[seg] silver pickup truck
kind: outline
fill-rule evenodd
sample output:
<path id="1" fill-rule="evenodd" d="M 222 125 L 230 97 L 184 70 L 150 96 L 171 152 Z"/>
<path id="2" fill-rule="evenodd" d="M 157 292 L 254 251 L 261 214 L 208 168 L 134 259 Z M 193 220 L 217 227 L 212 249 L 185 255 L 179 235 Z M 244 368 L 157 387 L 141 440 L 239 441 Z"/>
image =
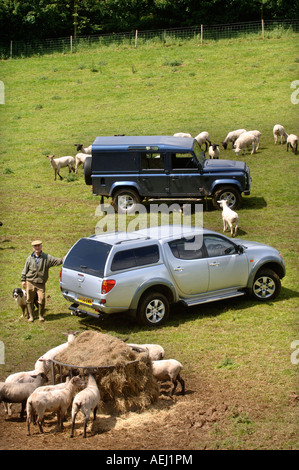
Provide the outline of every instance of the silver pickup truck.
<path id="1" fill-rule="evenodd" d="M 232 239 L 212 231 L 183 225 L 166 225 L 130 232 L 116 232 L 82 238 L 71 248 L 66 257 L 61 271 L 60 282 L 61 291 L 66 300 L 72 303 L 70 309 L 74 315 L 86 314 L 98 317 L 100 313 L 110 314 L 124 312 L 133 312 L 140 324 L 155 327 L 165 323 L 169 315 L 171 305 L 180 302 L 187 306 L 193 306 L 208 302 L 250 294 L 256 299 L 262 301 L 272 300 L 278 295 L 281 287 L 281 280 L 285 275 L 285 263 L 280 253 L 270 246 L 251 241 Z"/>

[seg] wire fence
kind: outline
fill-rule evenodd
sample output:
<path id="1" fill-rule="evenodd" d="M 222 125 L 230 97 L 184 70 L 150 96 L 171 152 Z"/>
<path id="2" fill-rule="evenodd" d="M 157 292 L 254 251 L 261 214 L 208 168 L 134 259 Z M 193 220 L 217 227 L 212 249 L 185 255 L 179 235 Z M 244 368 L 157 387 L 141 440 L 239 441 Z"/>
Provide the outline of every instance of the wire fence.
<path id="1" fill-rule="evenodd" d="M 273 37 L 280 37 L 284 35 L 293 35 L 299 32 L 299 19 L 296 20 L 266 20 L 228 24 L 212 25 L 201 25 L 197 27 L 141 31 L 122 33 L 95 35 L 59 38 L 31 41 L 20 41 L 0 42 L 0 59 L 26 57 L 56 53 L 72 53 L 92 47 L 98 47 L 125 44 L 135 47 L 152 41 L 164 43 L 183 40 L 194 40 L 202 44 L 223 39 L 231 39 L 250 36 L 263 39 Z"/>

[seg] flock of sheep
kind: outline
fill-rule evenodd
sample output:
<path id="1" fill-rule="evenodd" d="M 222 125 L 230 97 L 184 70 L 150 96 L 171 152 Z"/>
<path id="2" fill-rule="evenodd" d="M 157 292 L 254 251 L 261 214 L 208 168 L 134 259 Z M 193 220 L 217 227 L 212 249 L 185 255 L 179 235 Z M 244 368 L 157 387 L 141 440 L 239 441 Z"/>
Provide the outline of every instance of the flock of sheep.
<path id="1" fill-rule="evenodd" d="M 91 151 L 92 145 L 84 149 L 83 144 L 75 144 L 78 153 L 74 156 L 66 156 L 55 158 L 54 159 L 55 155 L 47 155 L 47 156 L 54 171 L 55 176 L 53 177 L 55 181 L 58 174 L 61 180 L 63 179 L 59 172 L 61 168 L 68 167 L 69 169 L 69 174 L 72 171 L 77 174 L 78 167 L 82 164 L 84 167 L 84 163 L 87 156 L 91 155 Z"/>
<path id="2" fill-rule="evenodd" d="M 4 382 L 0 382 L 0 403 L 3 402 L 7 414 L 12 415 L 12 403 L 21 403 L 21 410 L 20 417 L 24 420 L 24 413 L 26 408 L 27 435 L 29 436 L 31 422 L 37 423 L 41 434 L 43 431 L 44 414 L 56 412 L 58 429 L 63 430 L 63 423 L 68 410 L 71 410 L 72 425 L 70 437 L 73 437 L 77 413 L 81 411 L 84 416 L 84 428 L 83 435 L 85 439 L 87 426 L 91 413 L 93 413 L 93 419 L 96 420 L 96 414 L 101 398 L 100 391 L 94 376 L 94 371 L 90 369 L 88 375 L 87 382 L 79 376 L 67 377 L 65 382 L 54 385 L 44 385 L 48 382 L 52 361 L 56 355 L 64 351 L 75 338 L 78 332 L 68 332 L 66 342 L 51 349 L 41 356 L 36 362 L 33 370 L 15 373 L 8 376 Z M 165 352 L 162 346 L 153 344 L 133 344 L 127 343 L 132 349 L 141 352 L 147 351 L 151 360 L 153 376 L 159 381 L 170 381 L 174 384 L 170 395 L 173 395 L 179 381 L 182 388 L 182 394 L 185 394 L 185 384 L 180 375 L 182 364 L 174 359 L 164 359 Z"/>

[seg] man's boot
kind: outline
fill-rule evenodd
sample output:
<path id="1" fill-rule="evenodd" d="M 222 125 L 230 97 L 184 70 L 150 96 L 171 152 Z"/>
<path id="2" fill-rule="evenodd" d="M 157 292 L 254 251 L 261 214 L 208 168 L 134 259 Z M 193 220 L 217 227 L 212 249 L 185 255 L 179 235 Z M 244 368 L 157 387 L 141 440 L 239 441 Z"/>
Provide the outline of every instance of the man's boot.
<path id="1" fill-rule="evenodd" d="M 38 304 L 38 309 L 39 321 L 44 321 L 44 312 L 45 308 L 44 304 Z"/>
<path id="2" fill-rule="evenodd" d="M 33 322 L 34 321 L 33 314 L 33 304 L 31 303 L 27 303 L 28 315 L 28 320 L 29 322 Z"/>

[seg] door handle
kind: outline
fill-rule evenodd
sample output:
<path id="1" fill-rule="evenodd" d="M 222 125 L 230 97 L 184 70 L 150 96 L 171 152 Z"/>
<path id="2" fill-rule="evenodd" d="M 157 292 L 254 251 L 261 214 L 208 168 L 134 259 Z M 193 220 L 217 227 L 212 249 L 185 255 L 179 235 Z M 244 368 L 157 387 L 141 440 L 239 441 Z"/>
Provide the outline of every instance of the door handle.
<path id="1" fill-rule="evenodd" d="M 181 267 L 177 267 L 173 269 L 175 270 L 174 271 L 180 272 L 184 270 L 185 269 Z"/>
<path id="2" fill-rule="evenodd" d="M 214 262 L 215 263 L 210 263 L 210 266 L 219 266 L 220 263 Z"/>

